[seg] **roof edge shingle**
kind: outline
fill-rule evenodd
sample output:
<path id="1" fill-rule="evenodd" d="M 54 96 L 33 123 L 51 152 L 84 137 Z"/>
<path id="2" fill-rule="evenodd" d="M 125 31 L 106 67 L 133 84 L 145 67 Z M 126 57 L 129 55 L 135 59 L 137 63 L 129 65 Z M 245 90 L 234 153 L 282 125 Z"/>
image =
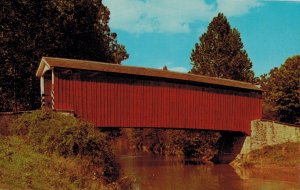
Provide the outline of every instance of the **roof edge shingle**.
<path id="1" fill-rule="evenodd" d="M 63 68 L 84 70 L 95 71 L 107 72 L 125 74 L 143 76 L 153 77 L 160 78 L 181 80 L 217 85 L 231 87 L 258 91 L 262 91 L 261 89 L 254 85 L 250 83 L 233 80 L 219 78 L 193 74 L 168 71 L 160 69 L 148 68 L 132 66 L 127 66 L 108 63 L 92 61 L 80 60 L 60 58 L 48 57 L 43 57 L 41 61 L 38 69 L 35 75 L 40 78 L 44 74 L 45 70 L 45 66 L 49 67 L 50 69 L 55 68 Z"/>

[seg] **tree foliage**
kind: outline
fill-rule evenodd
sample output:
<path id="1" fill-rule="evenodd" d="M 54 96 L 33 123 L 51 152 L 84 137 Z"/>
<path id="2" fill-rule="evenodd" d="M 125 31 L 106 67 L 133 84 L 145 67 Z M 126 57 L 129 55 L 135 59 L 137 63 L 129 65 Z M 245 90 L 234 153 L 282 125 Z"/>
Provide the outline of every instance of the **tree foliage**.
<path id="1" fill-rule="evenodd" d="M 192 161 L 197 160 L 197 162 L 204 162 L 211 161 L 218 152 L 218 141 L 221 137 L 221 134 L 219 132 L 198 130 L 163 129 L 162 129 L 139 128 L 135 129 L 127 129 L 123 131 L 129 139 L 129 142 L 138 150 L 145 150 L 149 151 L 154 154 L 169 155 L 181 157 L 186 161 Z"/>
<path id="2" fill-rule="evenodd" d="M 39 85 L 35 75 L 39 62 L 42 56 L 48 56 L 70 58 L 110 62 L 120 64 L 122 60 L 127 59 L 128 55 L 123 45 L 118 44 L 115 33 L 112 33 L 108 25 L 109 19 L 109 9 L 103 5 L 101 0 L 52 0 L 54 1 L 42 0 L 37 1 L 31 0 L 3 0 L 0 4 L 1 5 L 0 24 L 0 68 L 0 111 L 7 111 L 12 110 L 14 106 L 20 109 L 27 109 L 34 108 L 39 106 Z"/>
<path id="3" fill-rule="evenodd" d="M 284 64 L 277 68 L 272 69 L 269 73 L 261 76 L 260 81 L 262 88 L 264 91 L 263 95 L 264 105 L 264 117 L 268 119 L 275 119 L 283 122 L 292 123 L 296 123 L 300 116 L 300 55 L 296 55 L 287 59 Z"/>
<path id="4" fill-rule="evenodd" d="M 240 34 L 237 29 L 234 28 L 232 29 L 226 17 L 220 12 L 211 22 L 208 27 L 208 31 L 200 37 L 199 42 L 195 44 L 195 47 L 192 51 L 190 59 L 191 59 L 192 68 L 191 73 L 224 78 L 243 81 L 249 82 L 253 82 L 254 77 L 254 73 L 252 70 L 252 63 L 248 57 L 247 53 L 243 48 L 243 44 L 240 37 Z"/>

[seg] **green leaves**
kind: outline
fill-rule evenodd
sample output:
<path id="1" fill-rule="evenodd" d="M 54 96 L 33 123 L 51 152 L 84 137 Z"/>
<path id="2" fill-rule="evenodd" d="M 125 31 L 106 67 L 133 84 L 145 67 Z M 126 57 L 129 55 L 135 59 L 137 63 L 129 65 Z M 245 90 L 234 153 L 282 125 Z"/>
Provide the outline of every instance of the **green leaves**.
<path id="1" fill-rule="evenodd" d="M 195 47 L 192 51 L 190 59 L 193 67 L 191 73 L 224 78 L 243 81 L 249 82 L 253 82 L 254 78 L 254 73 L 252 70 L 252 64 L 246 52 L 243 48 L 243 44 L 240 37 L 240 34 L 236 28 L 231 29 L 230 25 L 225 16 L 220 12 L 212 21 L 209 25 L 207 32 L 203 34 L 200 38 L 200 42 L 196 43 Z"/>
<path id="2" fill-rule="evenodd" d="M 275 68 L 270 71 L 268 75 L 264 75 L 260 77 L 260 81 L 262 88 L 264 91 L 263 95 L 264 101 L 264 117 L 268 119 L 275 119 L 284 122 L 291 123 L 295 123 L 299 120 L 300 114 L 300 55 L 299 55 L 288 58 L 283 65 L 279 68 Z"/>
<path id="3" fill-rule="evenodd" d="M 108 62 L 120 64 L 122 60 L 127 59 L 128 55 L 124 46 L 118 43 L 116 34 L 111 32 L 108 25 L 109 19 L 109 10 L 98 0 L 55 0 L 51 1 L 45 0 L 36 1 L 32 0 L 3 0 L 1 3 L 0 26 L 0 107 L 0 111 L 7 111 L 29 109 L 33 109 L 40 106 L 39 83 L 35 75 L 37 68 L 42 56 L 47 56 L 90 60 Z"/>

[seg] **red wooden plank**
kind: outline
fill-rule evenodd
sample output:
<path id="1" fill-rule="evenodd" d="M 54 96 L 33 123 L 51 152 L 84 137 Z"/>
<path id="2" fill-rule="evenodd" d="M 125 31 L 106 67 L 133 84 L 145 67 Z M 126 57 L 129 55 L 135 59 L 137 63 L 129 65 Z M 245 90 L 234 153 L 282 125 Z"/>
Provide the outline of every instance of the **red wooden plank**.
<path id="1" fill-rule="evenodd" d="M 106 127 L 109 126 L 111 126 L 112 112 L 112 106 L 113 106 L 111 101 L 112 93 L 112 85 L 111 81 L 108 81 L 111 79 L 107 79 L 107 100 L 106 104 L 107 114 Z"/>
<path id="2" fill-rule="evenodd" d="M 92 79 L 93 87 L 92 89 L 93 93 L 93 100 L 92 104 L 93 110 L 92 116 L 93 114 L 93 121 L 96 126 L 97 123 L 97 96 L 96 98 L 97 94 L 97 90 L 98 86 L 97 83 L 96 79 L 97 81 L 97 76 L 96 76 Z"/>
<path id="3" fill-rule="evenodd" d="M 140 84 L 140 124 L 142 127 L 146 127 L 146 123 L 145 120 L 146 114 L 145 105 L 147 100 L 145 98 L 145 82 L 143 79 Z"/>
<path id="4" fill-rule="evenodd" d="M 172 114 L 170 118 L 170 127 L 173 128 L 176 126 L 176 122 L 177 108 L 175 98 L 176 94 L 174 90 L 174 84 L 172 83 L 170 83 L 169 91 L 170 105 L 168 107 L 169 112 L 172 113 Z"/>
<path id="5" fill-rule="evenodd" d="M 116 93 L 115 97 L 116 101 L 115 106 L 116 107 L 115 112 L 116 113 L 115 126 L 119 126 L 120 124 L 120 107 L 122 102 L 120 100 L 121 96 L 120 95 L 119 89 L 120 91 L 120 83 L 116 83 L 116 89 L 115 87 Z"/>
<path id="6" fill-rule="evenodd" d="M 68 109 L 71 110 L 73 109 L 73 101 L 72 97 L 73 93 L 72 84 L 73 81 L 71 77 L 68 77 L 68 81 L 69 91 L 68 93 L 69 97 L 68 95 L 69 102 Z"/>
<path id="7" fill-rule="evenodd" d="M 157 88 L 158 92 L 157 107 L 157 111 L 158 115 L 157 124 L 158 126 L 162 126 L 163 119 L 162 114 L 162 103 L 163 105 L 162 98 L 162 94 L 163 96 L 162 91 L 162 84 L 160 84 L 158 90 Z"/>
<path id="8" fill-rule="evenodd" d="M 202 101 L 201 98 L 202 94 L 202 90 L 198 87 L 195 87 L 196 94 L 195 95 L 195 107 L 196 123 L 196 127 L 197 129 L 201 128 L 202 124 L 202 116 L 200 112 L 201 108 L 202 110 L 201 105 Z"/>
<path id="9" fill-rule="evenodd" d="M 137 101 L 138 101 L 137 98 L 137 88 L 134 87 L 136 87 L 135 85 L 137 84 L 135 84 L 131 86 L 131 98 L 130 96 L 131 102 L 131 111 L 132 109 L 130 116 L 130 122 L 133 127 L 136 126 L 137 118 L 138 117 L 137 110 L 137 104 L 138 106 Z"/>
<path id="10" fill-rule="evenodd" d="M 101 77 L 100 75 L 99 80 L 99 88 L 98 97 L 100 101 L 99 102 L 99 112 L 98 114 L 100 119 L 98 120 L 100 120 L 99 125 L 101 127 L 105 126 L 106 112 L 105 101 L 106 103 L 106 89 L 105 82 L 102 75 Z"/>
<path id="11" fill-rule="evenodd" d="M 187 123 L 187 110 L 188 112 L 187 107 L 187 98 L 188 100 L 187 93 L 184 85 L 182 89 L 181 88 L 182 102 L 181 102 L 183 105 L 183 126 L 186 130 L 188 128 Z"/>
<path id="12" fill-rule="evenodd" d="M 74 110 L 76 115 L 78 116 L 76 117 L 80 117 L 81 113 L 81 107 L 80 109 L 81 102 L 81 98 L 80 100 L 81 94 L 80 85 L 81 81 L 80 83 L 80 79 L 79 75 L 76 75 L 75 86 L 75 106 Z"/>
<path id="13" fill-rule="evenodd" d="M 114 125 L 115 127 L 116 115 L 116 102 L 115 98 L 116 92 L 116 85 L 114 79 L 113 80 L 111 84 L 111 91 L 110 98 L 111 112 L 111 116 L 110 116 L 111 118 L 109 126 L 113 127 Z"/>
<path id="14" fill-rule="evenodd" d="M 197 101 L 198 92 L 196 88 L 195 87 L 194 85 L 192 88 L 192 112 L 193 116 L 192 117 L 193 121 L 192 124 L 196 130 L 199 127 L 198 124 L 197 106 L 197 103 L 198 99 Z"/>
<path id="15" fill-rule="evenodd" d="M 116 96 L 115 100 L 116 100 L 115 106 L 116 104 L 116 112 L 115 110 L 116 115 L 115 126 L 117 127 L 121 125 L 120 123 L 121 119 L 120 116 L 121 118 L 121 113 L 120 115 L 122 103 L 121 98 L 120 86 L 123 84 L 119 83 L 116 83 L 116 93 L 115 98 Z"/>
<path id="16" fill-rule="evenodd" d="M 153 116 L 152 124 L 153 126 L 157 126 L 157 90 L 155 89 L 159 88 L 155 85 L 154 81 L 152 86 L 151 86 L 152 102 L 152 107 L 153 113 L 152 118 Z"/>
<path id="17" fill-rule="evenodd" d="M 62 109 L 63 105 L 62 106 L 63 102 L 63 96 L 62 98 L 63 92 L 63 81 L 60 75 L 59 78 L 59 93 L 58 100 L 59 100 L 58 104 L 56 108 L 58 109 Z"/>
<path id="18" fill-rule="evenodd" d="M 149 93 L 148 89 L 149 85 L 148 81 L 145 81 L 144 84 L 144 126 L 146 127 L 150 127 L 150 122 L 149 118 L 150 114 L 150 105 L 149 107 L 150 101 Z"/>
<path id="19" fill-rule="evenodd" d="M 91 107 L 92 103 L 92 83 L 90 79 L 88 79 L 87 84 L 87 115 L 86 119 L 89 121 L 92 121 L 92 105 Z"/>
<path id="20" fill-rule="evenodd" d="M 132 123 L 131 121 L 131 117 L 133 110 L 133 103 L 132 98 L 133 94 L 132 89 L 131 79 L 129 79 L 128 82 L 126 92 L 127 90 L 127 100 L 125 101 L 129 102 L 127 104 L 127 124 L 128 122 L 127 126 L 130 127 L 128 126 Z"/>
<path id="21" fill-rule="evenodd" d="M 88 104 L 88 83 L 86 78 L 83 84 L 83 92 L 84 90 L 83 103 L 84 103 L 83 106 L 84 110 L 83 108 L 83 119 L 86 120 L 87 120 L 88 114 L 88 108 L 87 110 Z"/>
<path id="22" fill-rule="evenodd" d="M 74 110 L 74 98 L 73 100 L 74 92 L 73 86 L 74 82 L 74 77 L 72 76 L 69 77 L 70 83 L 70 94 L 69 92 L 70 96 L 70 110 Z"/>
<path id="23" fill-rule="evenodd" d="M 81 76 L 79 76 L 80 80 L 78 83 L 79 97 L 80 98 L 78 98 L 80 102 L 79 103 L 80 112 L 79 115 L 80 113 L 80 118 L 83 118 L 84 110 L 84 95 L 83 86 L 84 84 L 81 79 Z"/>
<path id="24" fill-rule="evenodd" d="M 176 108 L 175 105 L 176 105 L 174 101 L 174 99 L 173 84 L 171 83 L 169 84 L 168 93 L 169 104 L 168 107 L 168 111 L 170 114 L 170 120 L 169 124 L 170 128 L 174 128 L 174 121 L 176 112 Z"/>
<path id="25" fill-rule="evenodd" d="M 99 109 L 100 99 L 98 98 L 100 86 L 99 77 L 98 75 L 93 78 L 95 87 L 94 92 L 95 93 L 94 96 L 94 118 L 96 126 L 99 126 Z"/>
<path id="26" fill-rule="evenodd" d="M 143 118 L 142 116 L 144 112 L 143 111 L 143 88 L 142 81 L 139 81 L 138 90 L 138 99 L 137 103 L 138 101 L 137 112 L 138 115 L 137 120 L 137 125 L 141 127 L 145 127 L 143 125 Z"/>
<path id="27" fill-rule="evenodd" d="M 132 97 L 134 97 L 132 101 L 134 102 L 133 106 L 133 110 L 135 111 L 133 111 L 132 120 L 133 126 L 140 127 L 139 124 L 140 117 L 139 108 L 139 100 L 140 102 L 139 93 L 139 84 L 140 86 L 139 82 L 138 84 L 135 85 L 137 86 L 133 86 L 133 90 L 134 94 L 133 94 L 134 96 Z"/>
<path id="28" fill-rule="evenodd" d="M 164 81 L 163 84 L 161 88 L 161 123 L 162 127 L 165 127 L 163 128 L 167 127 L 167 121 L 166 106 L 166 89 L 165 85 L 166 85 Z"/>
<path id="29" fill-rule="evenodd" d="M 129 86 L 128 81 L 125 81 L 124 88 L 124 101 L 125 105 L 124 110 L 124 119 L 125 127 L 129 127 L 130 122 L 129 121 L 129 112 L 131 111 L 130 108 L 129 93 Z"/>
<path id="30" fill-rule="evenodd" d="M 68 110 L 69 108 L 69 96 L 70 92 L 69 87 L 69 82 L 66 77 L 65 75 L 64 77 L 64 84 L 63 82 L 64 90 L 64 95 L 63 93 L 64 97 L 64 110 Z"/>
<path id="31" fill-rule="evenodd" d="M 60 96 L 61 100 L 61 105 L 60 109 L 65 109 L 65 81 L 63 77 L 61 79 L 61 98 Z"/>
<path id="32" fill-rule="evenodd" d="M 129 122 L 128 117 L 129 119 L 129 115 L 128 113 L 130 112 L 129 107 L 130 104 L 129 99 L 129 89 L 127 81 L 124 81 L 123 90 L 123 94 L 124 92 L 123 97 L 124 106 L 123 111 L 123 122 L 125 127 L 129 127 Z"/>
<path id="33" fill-rule="evenodd" d="M 67 85 L 68 83 L 64 75 L 63 80 L 63 91 L 64 89 L 63 94 L 63 109 L 66 110 L 68 109 L 68 100 L 69 90 Z"/>
<path id="34" fill-rule="evenodd" d="M 88 79 L 86 79 L 85 86 L 86 84 L 85 93 L 86 91 L 85 100 L 85 120 L 89 121 L 90 112 L 89 108 L 90 108 L 89 104 L 90 106 L 90 85 Z"/>
<path id="35" fill-rule="evenodd" d="M 188 99 L 187 103 L 188 101 L 187 108 L 188 108 L 187 111 L 187 127 L 189 128 L 193 128 L 192 121 L 192 113 L 193 115 L 192 110 L 193 110 L 192 103 L 192 96 L 191 87 L 189 86 L 187 86 L 188 95 Z"/>

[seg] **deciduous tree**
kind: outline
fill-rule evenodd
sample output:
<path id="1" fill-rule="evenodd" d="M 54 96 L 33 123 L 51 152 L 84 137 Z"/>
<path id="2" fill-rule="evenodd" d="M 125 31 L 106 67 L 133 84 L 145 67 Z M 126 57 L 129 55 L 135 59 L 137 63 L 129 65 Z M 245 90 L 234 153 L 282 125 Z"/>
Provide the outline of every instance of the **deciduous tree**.
<path id="1" fill-rule="evenodd" d="M 284 64 L 277 68 L 272 69 L 268 74 L 260 77 L 261 86 L 264 91 L 263 95 L 264 103 L 264 116 L 268 119 L 275 119 L 284 122 L 291 123 L 295 123 L 299 120 L 300 114 L 300 55 L 296 55 L 287 59 Z"/>
<path id="2" fill-rule="evenodd" d="M 31 0 L 1 0 L 0 29 L 0 111 L 7 111 L 12 110 L 14 106 L 20 109 L 29 109 L 39 107 L 39 86 L 38 81 L 35 77 L 35 73 L 42 56 L 48 56 L 102 61 L 120 64 L 122 60 L 129 58 L 125 48 L 117 42 L 117 35 L 111 32 L 108 25 L 109 19 L 109 9 L 103 5 L 101 0 L 41 0 L 37 1 Z"/>

